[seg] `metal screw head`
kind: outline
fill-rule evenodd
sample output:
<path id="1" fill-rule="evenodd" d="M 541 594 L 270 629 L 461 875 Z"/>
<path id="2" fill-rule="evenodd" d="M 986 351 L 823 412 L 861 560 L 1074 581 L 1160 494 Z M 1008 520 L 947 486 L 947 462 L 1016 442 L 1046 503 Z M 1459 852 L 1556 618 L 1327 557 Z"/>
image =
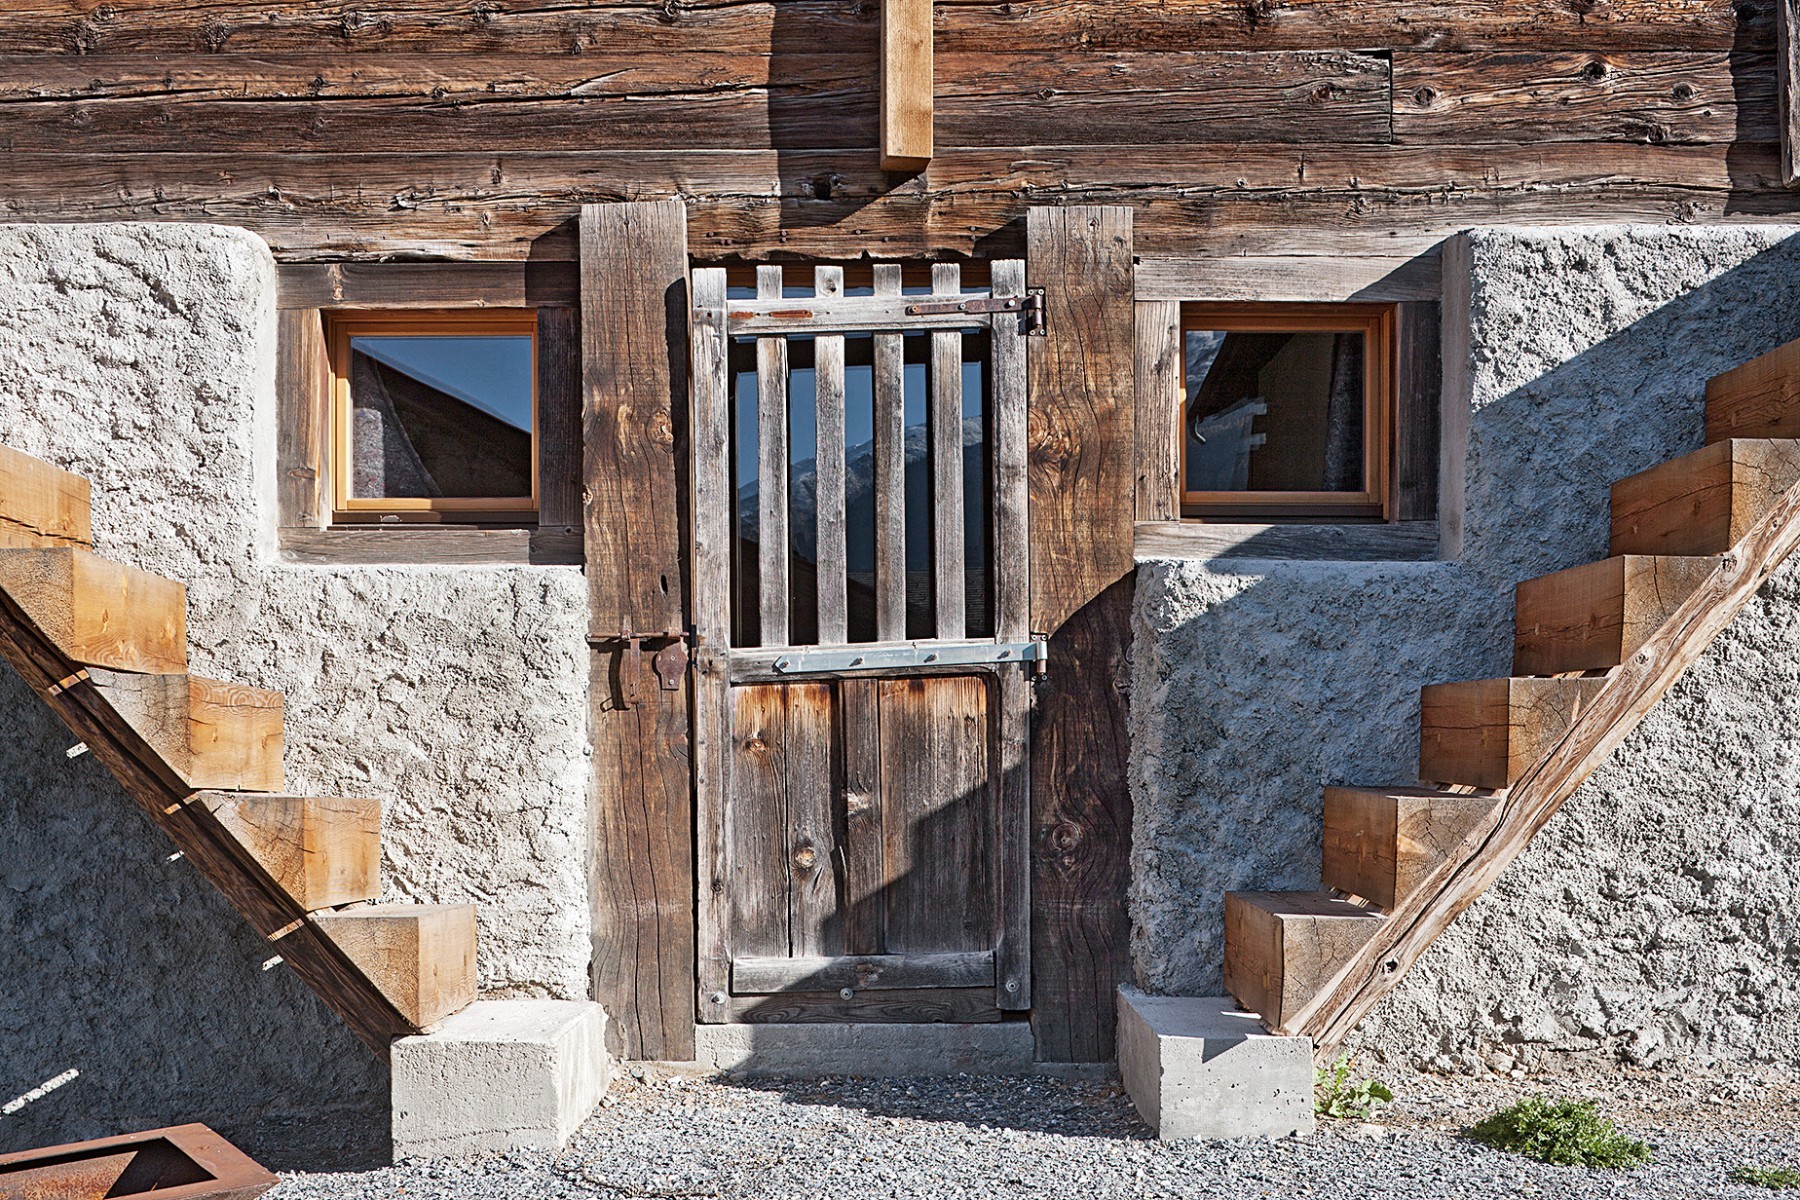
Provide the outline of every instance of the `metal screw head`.
<path id="1" fill-rule="evenodd" d="M 709 1002 L 715 1005 L 722 1005 L 726 1003 L 727 999 L 727 995 L 722 991 L 716 991 L 710 995 Z"/>
<path id="2" fill-rule="evenodd" d="M 846 987 L 841 989 L 839 993 L 841 998 L 847 1001 L 853 999 L 855 994 L 852 988 Z"/>
<path id="3" fill-rule="evenodd" d="M 1004 988 L 1009 993 L 1018 993 L 1020 986 L 1018 979 L 1009 979 L 1005 981 Z"/>

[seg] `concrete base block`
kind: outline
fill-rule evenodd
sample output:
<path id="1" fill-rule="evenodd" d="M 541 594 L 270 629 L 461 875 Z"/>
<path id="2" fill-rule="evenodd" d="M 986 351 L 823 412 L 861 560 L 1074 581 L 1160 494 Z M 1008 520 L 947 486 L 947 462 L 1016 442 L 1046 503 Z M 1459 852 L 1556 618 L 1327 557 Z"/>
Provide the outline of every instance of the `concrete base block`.
<path id="1" fill-rule="evenodd" d="M 1140 1114 L 1162 1140 L 1215 1139 L 1309 1133 L 1315 1128 L 1312 1049 L 1309 1038 L 1276 1036 L 1265 1031 L 1256 1015 L 1239 1011 L 1233 998 L 1153 997 L 1126 986 L 1119 993 L 1118 1051 L 1121 1079 Z"/>
<path id="2" fill-rule="evenodd" d="M 962 1074 L 1028 1074 L 1033 1072 L 1034 1041 L 1028 1021 L 982 1024 L 773 1024 L 701 1025 L 696 1027 L 696 1059 L 703 1068 L 748 1076 L 812 1077 L 843 1075 L 870 1077 L 939 1076 Z"/>
<path id="3" fill-rule="evenodd" d="M 600 1102 L 611 1080 L 611 1062 L 605 1048 L 605 1012 L 599 1004 L 585 1001 L 480 1000 L 442 1021 L 433 1033 L 395 1040 L 391 1047 L 393 1152 L 395 1160 L 523 1149 L 559 1150 Z"/>

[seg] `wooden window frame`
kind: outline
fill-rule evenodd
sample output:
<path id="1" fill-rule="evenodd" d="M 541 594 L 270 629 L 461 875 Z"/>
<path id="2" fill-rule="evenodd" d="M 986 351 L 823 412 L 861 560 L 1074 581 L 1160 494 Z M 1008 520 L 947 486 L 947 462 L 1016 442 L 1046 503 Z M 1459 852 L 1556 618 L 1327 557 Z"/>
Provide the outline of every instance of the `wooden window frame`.
<path id="1" fill-rule="evenodd" d="M 1181 306 L 1177 352 L 1181 373 L 1173 418 L 1177 451 L 1177 499 L 1182 518 L 1199 521 L 1304 518 L 1388 521 L 1392 516 L 1399 350 L 1396 305 L 1383 303 L 1287 303 L 1272 302 L 1184 302 Z M 1199 330 L 1234 332 L 1359 332 L 1365 335 L 1364 434 L 1364 488 L 1358 492 L 1254 491 L 1189 492 L 1186 487 L 1187 407 L 1190 387 L 1186 372 L 1186 334 Z"/>
<path id="2" fill-rule="evenodd" d="M 541 505 L 541 412 L 539 374 L 539 314 L 534 308 L 498 309 L 375 310 L 367 309 L 325 310 L 323 314 L 328 376 L 327 475 L 331 482 L 331 518 L 334 524 L 395 523 L 442 523 L 499 521 L 538 522 Z M 529 336 L 532 362 L 531 494 L 527 497 L 351 497 L 347 465 L 351 460 L 350 383 L 351 339 L 358 336 Z"/>

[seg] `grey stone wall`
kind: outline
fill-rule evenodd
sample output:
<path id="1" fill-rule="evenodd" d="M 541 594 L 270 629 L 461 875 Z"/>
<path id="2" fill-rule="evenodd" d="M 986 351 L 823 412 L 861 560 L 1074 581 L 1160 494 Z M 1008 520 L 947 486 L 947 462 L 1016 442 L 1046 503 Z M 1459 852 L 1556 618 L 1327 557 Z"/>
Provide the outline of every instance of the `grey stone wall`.
<path id="1" fill-rule="evenodd" d="M 0 227 L 0 441 L 90 477 L 100 552 L 187 582 L 192 670 L 282 690 L 287 695 L 287 775 L 291 790 L 375 795 L 384 801 L 384 898 L 478 904 L 481 988 L 492 995 L 586 997 L 589 942 L 586 866 L 585 582 L 575 567 L 315 567 L 280 563 L 274 541 L 274 264 L 265 246 L 245 232 L 197 226 Z M 332 1139 L 385 1133 L 386 1075 L 286 968 L 260 969 L 270 952 L 169 847 L 93 759 L 65 760 L 69 737 L 8 670 L 0 676 L 0 1096 L 1 1104 L 72 1068 L 79 1077 L 0 1121 L 0 1149 L 195 1118 L 232 1130 L 304 1117 L 312 1128 L 338 1113 Z"/>
<path id="2" fill-rule="evenodd" d="M 1132 709 L 1135 824 L 1134 951 L 1139 980 L 1154 991 L 1214 995 L 1222 989 L 1222 891 L 1245 888 L 1317 888 L 1322 786 L 1401 783 L 1416 779 L 1418 687 L 1508 672 L 1515 581 L 1605 556 L 1610 482 L 1701 445 L 1704 380 L 1800 334 L 1800 241 L 1791 229 L 1593 227 L 1468 234 L 1471 271 L 1469 409 L 1461 554 L 1422 565 L 1228 561 L 1147 563 L 1140 569 Z M 1800 829 L 1800 704 L 1795 687 L 1800 566 L 1784 571 L 1501 880 L 1432 949 L 1360 1031 L 1355 1048 L 1382 1059 L 1438 1068 L 1734 1062 L 1762 1058 L 1799 1063 Z"/>

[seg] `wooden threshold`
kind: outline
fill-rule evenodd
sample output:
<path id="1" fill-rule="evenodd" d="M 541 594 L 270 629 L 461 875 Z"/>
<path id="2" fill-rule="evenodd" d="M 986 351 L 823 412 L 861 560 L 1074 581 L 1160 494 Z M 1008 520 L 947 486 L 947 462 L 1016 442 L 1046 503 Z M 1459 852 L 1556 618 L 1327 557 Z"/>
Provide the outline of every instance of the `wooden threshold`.
<path id="1" fill-rule="evenodd" d="M 983 952 L 814 957 L 741 957 L 733 959 L 731 975 L 733 993 L 747 995 L 846 989 L 854 991 L 923 988 L 991 987 L 995 981 L 995 953 Z"/>

